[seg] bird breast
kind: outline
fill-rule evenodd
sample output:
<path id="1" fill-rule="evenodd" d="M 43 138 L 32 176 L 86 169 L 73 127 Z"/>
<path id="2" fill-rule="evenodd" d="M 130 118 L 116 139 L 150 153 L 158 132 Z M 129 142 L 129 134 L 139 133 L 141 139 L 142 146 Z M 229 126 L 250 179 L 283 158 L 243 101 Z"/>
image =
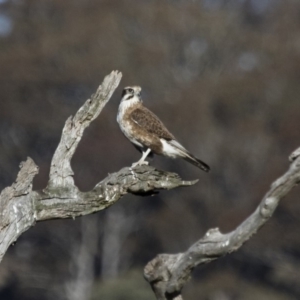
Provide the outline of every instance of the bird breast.
<path id="1" fill-rule="evenodd" d="M 131 142 L 137 146 L 142 148 L 144 146 L 134 138 L 135 134 L 134 135 L 134 130 L 132 122 L 129 117 L 130 114 L 134 107 L 137 103 L 134 99 L 130 100 L 120 102 L 117 118 L 117 122 L 119 123 L 120 128 L 123 133 Z"/>

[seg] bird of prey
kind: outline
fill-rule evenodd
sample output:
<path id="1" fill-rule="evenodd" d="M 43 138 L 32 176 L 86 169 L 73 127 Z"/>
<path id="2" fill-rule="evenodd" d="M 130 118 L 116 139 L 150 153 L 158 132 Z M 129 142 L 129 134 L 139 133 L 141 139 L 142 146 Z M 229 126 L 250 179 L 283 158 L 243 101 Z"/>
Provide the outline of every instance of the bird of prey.
<path id="1" fill-rule="evenodd" d="M 147 164 L 149 163 L 145 160 L 150 153 L 161 155 L 173 158 L 182 158 L 204 171 L 208 172 L 210 168 L 208 165 L 194 156 L 180 144 L 159 119 L 158 117 L 143 105 L 141 97 L 141 87 L 137 86 L 124 87 L 120 104 L 118 110 L 117 121 L 123 134 L 129 139 L 138 150 L 142 152 L 142 156 L 140 160 L 132 165 L 133 167 L 138 165 Z"/>

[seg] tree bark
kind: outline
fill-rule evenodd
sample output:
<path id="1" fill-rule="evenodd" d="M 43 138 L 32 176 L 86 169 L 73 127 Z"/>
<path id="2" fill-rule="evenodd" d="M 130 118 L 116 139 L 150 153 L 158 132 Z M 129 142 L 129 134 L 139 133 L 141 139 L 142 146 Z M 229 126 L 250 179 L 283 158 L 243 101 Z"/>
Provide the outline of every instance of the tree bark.
<path id="1" fill-rule="evenodd" d="M 147 264 L 144 270 L 145 279 L 149 282 L 158 300 L 183 300 L 181 293 L 184 286 L 189 279 L 194 268 L 202 264 L 211 262 L 227 254 L 237 250 L 269 220 L 279 203 L 291 190 L 295 186 L 300 183 L 300 147 L 291 154 L 289 158 L 292 163 L 288 171 L 281 177 L 275 181 L 254 212 L 234 230 L 226 234 L 222 234 L 218 228 L 208 230 L 206 234 L 186 251 L 182 253 L 174 254 L 159 254 Z"/>
<path id="2" fill-rule="evenodd" d="M 82 192 L 75 186 L 73 178 L 73 171 L 70 163 L 86 127 L 98 116 L 119 84 L 122 75 L 119 71 L 114 71 L 106 77 L 93 96 L 85 102 L 75 115 L 67 120 L 63 130 L 60 142 L 52 159 L 48 184 L 44 190 L 32 191 L 32 182 L 34 177 L 38 172 L 38 168 L 30 157 L 22 164 L 15 183 L 3 190 L 0 195 L 0 262 L 10 245 L 17 240 L 19 236 L 38 221 L 61 218 L 73 218 L 93 213 L 109 207 L 128 193 L 144 195 L 150 195 L 160 190 L 193 185 L 198 181 L 184 181 L 177 174 L 159 170 L 149 166 L 126 167 L 115 173 L 111 174 L 97 184 L 91 191 Z M 254 234 L 258 231 L 272 215 L 279 202 L 300 180 L 300 148 L 291 154 L 290 159 L 292 163 L 288 171 L 273 183 L 270 190 L 265 196 L 255 211 L 241 224 L 233 231 L 223 235 L 218 228 L 208 230 L 204 237 L 199 240 L 185 252 L 177 254 L 160 254 L 147 264 L 144 270 L 144 276 L 151 286 L 158 300 L 182 300 L 181 291 L 191 275 L 192 270 L 197 266 L 214 260 L 238 249 Z"/>
<path id="3" fill-rule="evenodd" d="M 32 159 L 28 158 L 26 162 L 22 163 L 15 183 L 11 186 L 4 189 L 0 195 L 0 262 L 10 245 L 16 241 L 20 235 L 34 225 L 38 221 L 62 218 L 73 218 L 93 213 L 109 207 L 128 193 L 146 195 L 153 194 L 160 190 L 192 185 L 198 181 L 183 181 L 177 174 L 158 170 L 149 166 L 141 166 L 133 168 L 126 167 L 115 173 L 111 174 L 95 186 L 91 191 L 81 192 L 74 183 L 73 176 L 73 171 L 70 163 L 72 158 L 85 130 L 100 113 L 120 82 L 122 75 L 119 71 L 114 71 L 106 77 L 93 96 L 84 103 L 74 117 L 69 117 L 65 124 L 59 144 L 52 159 L 48 184 L 44 190 L 32 191 L 32 182 L 34 177 L 38 172 L 38 168 Z"/>

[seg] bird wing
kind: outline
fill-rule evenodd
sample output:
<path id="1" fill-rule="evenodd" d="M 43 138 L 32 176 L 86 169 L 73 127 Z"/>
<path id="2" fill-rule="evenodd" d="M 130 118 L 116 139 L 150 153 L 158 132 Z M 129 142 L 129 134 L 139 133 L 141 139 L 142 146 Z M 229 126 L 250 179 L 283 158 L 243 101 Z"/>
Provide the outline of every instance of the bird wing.
<path id="1" fill-rule="evenodd" d="M 171 140 L 175 139 L 174 137 L 167 129 L 157 116 L 145 107 L 141 108 L 138 108 L 132 111 L 130 118 L 131 118 L 133 122 L 137 124 L 140 128 L 148 132 L 166 140 Z"/>

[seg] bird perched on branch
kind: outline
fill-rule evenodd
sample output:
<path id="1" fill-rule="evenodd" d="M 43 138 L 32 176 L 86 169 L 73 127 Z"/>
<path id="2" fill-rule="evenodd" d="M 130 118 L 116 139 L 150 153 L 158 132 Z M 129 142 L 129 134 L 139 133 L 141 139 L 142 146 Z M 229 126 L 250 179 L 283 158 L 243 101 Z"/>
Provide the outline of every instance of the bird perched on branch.
<path id="1" fill-rule="evenodd" d="M 119 106 L 117 120 L 121 129 L 124 134 L 138 150 L 142 152 L 142 156 L 140 160 L 132 165 L 133 167 L 137 165 L 148 164 L 145 160 L 150 153 L 167 156 L 173 158 L 182 158 L 204 171 L 208 172 L 210 168 L 208 165 L 194 156 L 180 144 L 159 119 L 159 118 L 142 104 L 141 93 L 141 87 L 137 86 L 132 86 L 130 87 L 125 87 L 122 94 L 121 102 Z"/>

